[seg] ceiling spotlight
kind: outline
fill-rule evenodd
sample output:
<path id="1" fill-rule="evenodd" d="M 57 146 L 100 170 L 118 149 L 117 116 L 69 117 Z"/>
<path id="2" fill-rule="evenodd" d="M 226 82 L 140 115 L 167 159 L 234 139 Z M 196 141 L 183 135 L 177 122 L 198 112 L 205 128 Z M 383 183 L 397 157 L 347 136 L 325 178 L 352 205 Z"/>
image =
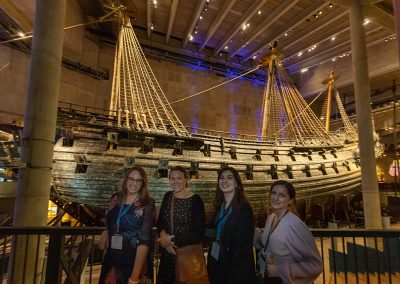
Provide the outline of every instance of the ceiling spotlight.
<path id="1" fill-rule="evenodd" d="M 261 15 L 262 11 L 260 10 L 256 13 L 259 15 Z"/>
<path id="2" fill-rule="evenodd" d="M 318 11 L 318 14 L 321 15 L 322 13 L 322 11 Z"/>
<path id="3" fill-rule="evenodd" d="M 256 59 L 258 57 L 255 55 L 251 58 Z"/>
<path id="4" fill-rule="evenodd" d="M 190 34 L 189 40 L 192 41 L 193 41 L 194 37 L 191 35 Z"/>
<path id="5" fill-rule="evenodd" d="M 224 48 L 226 51 L 228 49 L 228 45 L 227 44 Z"/>
<path id="6" fill-rule="evenodd" d="M 283 35 L 288 36 L 288 34 L 286 33 Z"/>
<path id="7" fill-rule="evenodd" d="M 298 53 L 298 57 L 302 56 L 302 54 L 304 53 L 300 52 Z"/>
<path id="8" fill-rule="evenodd" d="M 364 26 L 368 25 L 371 21 L 371 20 L 367 18 L 365 19 L 364 20 L 363 24 Z"/>
<path id="9" fill-rule="evenodd" d="M 247 23 L 246 26 L 249 27 L 250 25 L 250 23 Z"/>
<path id="10" fill-rule="evenodd" d="M 154 24 L 151 24 L 151 30 L 154 30 Z"/>
<path id="11" fill-rule="evenodd" d="M 157 5 L 157 0 L 153 0 L 153 4 L 156 5 Z"/>
<path id="12" fill-rule="evenodd" d="M 336 60 L 336 58 L 332 58 L 332 61 L 335 62 Z"/>
<path id="13" fill-rule="evenodd" d="M 304 73 L 308 71 L 308 68 L 303 68 L 302 70 L 301 68 L 301 73 Z"/>
<path id="14" fill-rule="evenodd" d="M 202 20 L 203 18 L 203 16 L 200 16 L 199 19 Z"/>
<path id="15" fill-rule="evenodd" d="M 196 30 L 195 33 L 196 34 L 199 32 Z"/>
<path id="16" fill-rule="evenodd" d="M 331 3 L 329 3 L 329 8 L 333 8 L 333 4 Z"/>
<path id="17" fill-rule="evenodd" d="M 19 37 L 23 37 L 26 35 L 24 33 L 20 31 L 19 33 L 18 31 L 18 35 Z"/>
<path id="18" fill-rule="evenodd" d="M 313 48 L 315 49 L 317 46 L 318 45 L 314 45 Z"/>
<path id="19" fill-rule="evenodd" d="M 334 41 L 336 38 L 334 35 L 331 39 L 331 41 Z"/>

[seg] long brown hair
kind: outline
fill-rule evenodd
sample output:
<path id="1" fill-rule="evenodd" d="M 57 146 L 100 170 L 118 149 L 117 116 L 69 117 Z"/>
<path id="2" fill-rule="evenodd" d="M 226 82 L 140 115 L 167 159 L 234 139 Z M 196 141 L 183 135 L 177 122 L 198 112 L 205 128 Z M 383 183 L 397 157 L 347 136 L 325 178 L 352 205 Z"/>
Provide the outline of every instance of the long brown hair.
<path id="1" fill-rule="evenodd" d="M 139 198 L 140 206 L 142 206 L 146 205 L 149 201 L 148 181 L 146 173 L 143 168 L 138 166 L 133 166 L 135 167 L 130 168 L 125 175 L 121 183 L 120 192 L 119 190 L 118 197 L 118 201 L 121 205 L 125 199 L 127 195 L 127 184 L 128 178 L 131 172 L 136 171 L 141 175 L 142 181 L 141 187 L 139 191 Z"/>
<path id="2" fill-rule="evenodd" d="M 287 181 L 283 180 L 278 180 L 271 185 L 271 189 L 269 197 L 271 196 L 272 190 L 275 186 L 280 185 L 284 186 L 289 196 L 290 200 L 293 200 L 290 206 L 289 207 L 289 211 L 290 211 L 296 215 L 299 216 L 298 212 L 296 208 L 296 192 L 294 187 L 293 184 Z"/>
<path id="3" fill-rule="evenodd" d="M 224 202 L 224 195 L 219 185 L 219 181 L 222 173 L 226 171 L 231 171 L 237 184 L 232 202 L 232 207 L 236 208 L 244 202 L 247 202 L 247 198 L 245 193 L 243 184 L 239 174 L 235 168 L 229 166 L 224 168 L 220 171 L 218 175 L 216 191 L 215 196 L 213 203 L 214 207 L 216 208 L 220 208 Z"/>

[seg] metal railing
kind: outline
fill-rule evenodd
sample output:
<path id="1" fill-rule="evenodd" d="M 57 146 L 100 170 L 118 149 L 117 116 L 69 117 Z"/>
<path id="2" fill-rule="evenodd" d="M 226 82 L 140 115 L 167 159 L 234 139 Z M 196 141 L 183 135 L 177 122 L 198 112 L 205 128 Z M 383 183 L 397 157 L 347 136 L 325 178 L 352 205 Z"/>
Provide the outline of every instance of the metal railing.
<path id="1" fill-rule="evenodd" d="M 314 229 L 312 232 L 324 263 L 323 271 L 314 284 L 327 283 L 400 283 L 400 230 L 376 230 L 342 229 L 333 230 L 323 229 Z M 43 264 L 42 279 L 38 282 L 36 280 L 31 283 L 80 283 L 97 283 L 101 267 L 102 253 L 97 247 L 98 238 L 104 228 L 96 227 L 0 227 L 0 282 L 6 283 L 8 277 L 7 270 L 11 248 L 11 240 L 16 236 L 26 236 L 26 245 L 30 238 L 36 238 L 39 245 L 40 240 L 45 240 L 45 260 Z M 153 269 L 156 275 L 159 257 L 156 245 L 153 262 Z M 40 264 L 40 259 L 35 259 L 35 273 Z M 206 235 L 211 235 L 209 230 Z M 27 283 L 23 278 L 23 283 Z"/>

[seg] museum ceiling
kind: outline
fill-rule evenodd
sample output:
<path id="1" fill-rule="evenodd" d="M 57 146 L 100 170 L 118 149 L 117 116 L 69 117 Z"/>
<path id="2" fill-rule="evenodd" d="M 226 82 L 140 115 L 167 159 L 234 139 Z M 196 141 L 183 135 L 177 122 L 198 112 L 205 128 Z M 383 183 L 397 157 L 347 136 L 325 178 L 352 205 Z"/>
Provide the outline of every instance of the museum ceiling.
<path id="1" fill-rule="evenodd" d="M 118 8 L 123 4 L 125 13 L 129 15 L 140 42 L 146 53 L 157 57 L 184 62 L 191 64 L 205 65 L 221 72 L 230 72 L 230 70 L 246 70 L 258 64 L 260 58 L 270 51 L 268 47 L 273 41 L 278 41 L 280 47 L 284 49 L 285 55 L 282 65 L 292 74 L 297 73 L 321 64 L 332 64 L 341 60 L 347 60 L 351 53 L 349 18 L 348 6 L 351 0 L 325 1 L 321 0 L 168 0 L 76 0 L 82 10 L 87 22 L 98 21 L 86 27 L 89 31 L 103 41 L 115 42 L 117 34 L 116 11 L 122 11 Z M 395 26 L 392 0 L 374 1 L 364 8 L 365 19 L 364 23 L 367 46 L 373 46 L 386 41 L 395 40 Z M 1 10 L 0 17 L 0 38 L 4 40 L 16 34 L 18 27 L 13 27 L 12 18 L 21 24 L 23 20 L 18 20 L 18 13 L 9 16 Z M 376 84 L 386 86 L 386 82 L 399 77 L 398 71 L 387 75 Z M 5 0 L 0 7 L 11 6 L 12 0 Z M 15 43 L 21 48 L 27 48 L 25 43 Z"/>

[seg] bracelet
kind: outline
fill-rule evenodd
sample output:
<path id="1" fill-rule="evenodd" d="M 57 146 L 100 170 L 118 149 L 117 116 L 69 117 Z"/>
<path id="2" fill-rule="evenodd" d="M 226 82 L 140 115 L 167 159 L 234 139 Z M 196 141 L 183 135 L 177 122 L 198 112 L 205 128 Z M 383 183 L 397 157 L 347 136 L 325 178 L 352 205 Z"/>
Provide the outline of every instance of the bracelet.
<path id="1" fill-rule="evenodd" d="M 134 284 L 139 284 L 140 282 L 140 280 L 136 281 L 132 281 L 129 277 L 128 281 L 129 283 Z"/>

